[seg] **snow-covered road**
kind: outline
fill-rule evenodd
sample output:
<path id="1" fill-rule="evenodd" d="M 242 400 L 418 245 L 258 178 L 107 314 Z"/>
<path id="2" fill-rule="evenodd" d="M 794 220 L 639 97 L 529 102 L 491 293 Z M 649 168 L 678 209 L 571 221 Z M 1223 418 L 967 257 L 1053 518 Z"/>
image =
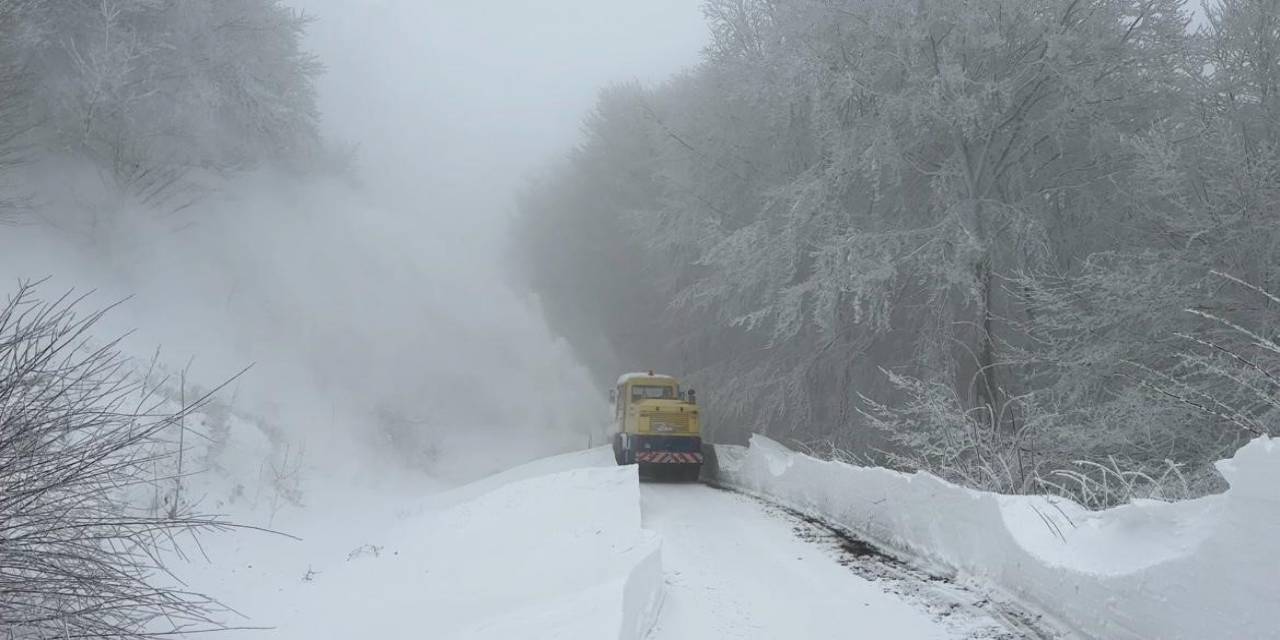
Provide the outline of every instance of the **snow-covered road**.
<path id="1" fill-rule="evenodd" d="M 872 638 L 998 640 L 1044 637 L 986 596 L 908 567 L 833 529 L 756 498 L 695 483 L 663 484 L 638 481 L 635 467 L 616 467 L 607 447 L 538 460 L 465 486 L 418 496 L 365 487 L 312 486 L 332 503 L 294 512 L 287 528 L 306 534 L 301 542 L 280 537 L 217 536 L 202 546 L 211 561 L 183 565 L 189 583 L 238 607 L 253 628 L 227 634 L 237 639 L 348 637 L 413 638 L 425 637 L 470 640 L 513 638 L 545 640 L 807 639 Z M 234 488 L 208 484 L 209 495 L 235 494 Z"/>
<path id="2" fill-rule="evenodd" d="M 820 547 L 798 538 L 789 521 L 767 512 L 759 502 L 747 497 L 694 484 L 647 484 L 642 487 L 642 523 L 662 536 L 666 593 L 658 622 L 651 636 L 654 640 L 697 638 L 837 638 L 844 637 L 945 638 L 950 637 L 925 614 L 840 565 Z"/>
<path id="3" fill-rule="evenodd" d="M 1026 638 L 1024 630 L 1011 629 L 982 610 L 984 600 L 955 587 L 892 571 L 873 571 L 873 579 L 840 555 L 838 546 L 815 541 L 815 526 L 750 497 L 697 484 L 646 484 L 642 486 L 642 525 L 661 534 L 666 595 L 651 640 L 694 638 L 746 639 L 925 638 Z"/>

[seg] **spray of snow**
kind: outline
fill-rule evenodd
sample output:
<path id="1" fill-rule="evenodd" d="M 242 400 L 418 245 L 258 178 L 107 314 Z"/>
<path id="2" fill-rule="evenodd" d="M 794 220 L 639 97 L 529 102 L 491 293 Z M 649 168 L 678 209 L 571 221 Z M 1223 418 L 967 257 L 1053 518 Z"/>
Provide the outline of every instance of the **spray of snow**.
<path id="1" fill-rule="evenodd" d="M 307 450 L 312 463 L 331 469 L 366 451 L 383 457 L 390 443 L 404 463 L 462 480 L 543 455 L 586 445 L 589 432 L 608 416 L 602 397 L 563 344 L 553 339 L 530 304 L 503 284 L 496 259 L 478 260 L 476 245 L 443 225 L 428 234 L 407 212 L 373 206 L 359 191 L 331 181 L 288 186 L 266 174 L 240 180 L 174 217 L 146 211 L 126 199 L 115 200 L 98 174 L 80 164 L 59 167 L 65 188 L 41 204 L 39 223 L 12 228 L 0 240 L 0 272 L 12 279 L 54 276 L 43 288 L 49 295 L 70 288 L 99 290 L 87 305 L 102 305 L 131 296 L 97 328 L 101 338 L 133 331 L 124 348 L 144 362 L 158 346 L 172 370 L 194 358 L 191 379 L 207 388 L 251 364 L 255 365 L 229 392 L 238 408 L 266 417 L 282 437 Z M 32 173 L 52 175 L 43 165 Z M 387 443 L 388 432 L 401 438 Z"/>

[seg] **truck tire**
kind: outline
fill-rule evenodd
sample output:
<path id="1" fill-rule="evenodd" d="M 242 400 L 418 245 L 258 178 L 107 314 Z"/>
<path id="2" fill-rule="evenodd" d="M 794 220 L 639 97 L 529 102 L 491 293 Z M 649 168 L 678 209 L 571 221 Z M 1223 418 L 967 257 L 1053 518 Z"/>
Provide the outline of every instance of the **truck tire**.
<path id="1" fill-rule="evenodd" d="M 624 452 L 622 448 L 621 435 L 619 432 L 618 434 L 614 434 L 612 444 L 616 464 L 619 466 L 626 464 L 624 460 Z"/>

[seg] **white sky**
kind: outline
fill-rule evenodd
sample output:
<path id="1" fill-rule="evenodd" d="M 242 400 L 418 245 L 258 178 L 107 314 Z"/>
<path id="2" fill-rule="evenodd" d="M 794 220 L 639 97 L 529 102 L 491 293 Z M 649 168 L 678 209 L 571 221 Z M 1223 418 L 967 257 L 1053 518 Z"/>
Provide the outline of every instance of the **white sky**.
<path id="1" fill-rule="evenodd" d="M 412 206 L 435 221 L 471 220 L 473 228 L 495 229 L 493 222 L 510 212 L 510 195 L 531 169 L 569 148 L 578 138 L 581 122 L 600 87 L 612 82 L 636 79 L 653 84 L 696 62 L 708 36 L 698 0 L 494 0 L 486 3 L 456 0 L 293 0 L 319 21 L 311 27 L 311 45 L 330 69 L 320 85 L 327 129 L 339 138 L 360 144 L 365 173 L 373 185 L 403 205 L 420 197 Z"/>

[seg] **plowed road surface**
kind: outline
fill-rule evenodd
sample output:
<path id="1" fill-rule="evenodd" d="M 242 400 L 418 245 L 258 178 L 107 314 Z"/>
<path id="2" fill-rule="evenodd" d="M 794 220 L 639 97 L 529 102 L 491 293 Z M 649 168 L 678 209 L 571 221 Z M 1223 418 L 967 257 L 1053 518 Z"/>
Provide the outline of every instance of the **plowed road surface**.
<path id="1" fill-rule="evenodd" d="M 1002 605 L 955 585 L 931 577 L 873 553 L 858 553 L 856 542 L 840 538 L 830 530 L 749 497 L 696 484 L 645 484 L 642 488 L 642 525 L 661 534 L 666 595 L 651 640 L 718 639 L 827 639 L 850 638 L 922 639 L 1051 637 Z"/>

